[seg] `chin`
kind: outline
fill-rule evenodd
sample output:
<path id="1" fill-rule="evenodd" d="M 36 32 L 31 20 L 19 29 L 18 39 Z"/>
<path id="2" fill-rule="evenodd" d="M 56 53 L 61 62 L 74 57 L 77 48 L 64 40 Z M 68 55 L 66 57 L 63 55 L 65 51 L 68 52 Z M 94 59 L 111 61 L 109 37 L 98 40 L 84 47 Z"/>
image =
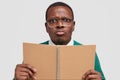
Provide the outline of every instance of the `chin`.
<path id="1" fill-rule="evenodd" d="M 58 45 L 65 45 L 69 42 L 68 41 L 63 39 L 64 38 L 59 38 L 55 40 L 55 44 Z"/>

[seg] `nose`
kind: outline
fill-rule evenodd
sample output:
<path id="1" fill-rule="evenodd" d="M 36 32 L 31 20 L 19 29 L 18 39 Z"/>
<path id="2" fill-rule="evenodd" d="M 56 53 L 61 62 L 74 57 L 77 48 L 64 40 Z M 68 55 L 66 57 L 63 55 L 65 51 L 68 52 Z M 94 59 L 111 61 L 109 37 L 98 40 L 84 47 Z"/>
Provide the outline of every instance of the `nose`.
<path id="1" fill-rule="evenodd" d="M 64 28 L 64 26 L 62 20 L 59 20 L 57 26 L 55 27 L 60 28 Z"/>

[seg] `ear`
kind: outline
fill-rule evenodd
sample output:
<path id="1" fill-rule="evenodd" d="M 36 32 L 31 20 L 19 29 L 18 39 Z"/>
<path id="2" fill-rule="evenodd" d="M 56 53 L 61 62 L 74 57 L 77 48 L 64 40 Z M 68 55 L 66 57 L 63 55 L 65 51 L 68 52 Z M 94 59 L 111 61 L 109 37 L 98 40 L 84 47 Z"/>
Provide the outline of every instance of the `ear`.
<path id="1" fill-rule="evenodd" d="M 71 31 L 74 31 L 75 27 L 75 20 L 73 23 L 73 30 Z"/>
<path id="2" fill-rule="evenodd" d="M 48 34 L 48 26 L 46 22 L 45 23 L 46 31 Z"/>

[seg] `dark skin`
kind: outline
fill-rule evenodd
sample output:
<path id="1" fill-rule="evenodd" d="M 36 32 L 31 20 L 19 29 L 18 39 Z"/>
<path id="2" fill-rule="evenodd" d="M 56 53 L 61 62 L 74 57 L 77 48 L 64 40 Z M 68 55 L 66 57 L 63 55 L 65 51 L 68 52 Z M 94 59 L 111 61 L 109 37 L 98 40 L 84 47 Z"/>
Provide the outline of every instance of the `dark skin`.
<path id="1" fill-rule="evenodd" d="M 51 20 L 51 21 L 52 22 L 46 22 L 45 26 L 46 24 L 46 30 L 48 33 L 52 41 L 57 45 L 66 45 L 71 39 L 72 32 L 74 31 L 74 27 L 75 23 L 72 19 L 73 19 L 72 16 L 72 14 L 70 14 L 71 12 L 69 8 L 62 6 L 56 6 L 58 7 L 53 7 L 49 9 L 48 14 L 47 21 Z M 52 21 L 52 20 L 55 20 L 53 19 L 58 19 L 58 22 Z M 71 20 L 69 23 L 69 18 Z"/>
<path id="2" fill-rule="evenodd" d="M 35 76 L 36 71 L 37 72 L 35 68 L 28 64 L 19 64 L 16 66 L 15 73 L 15 80 L 30 80 L 28 79 L 36 80 L 37 78 Z"/>
<path id="3" fill-rule="evenodd" d="M 68 7 L 64 6 L 58 6 L 54 7 L 51 7 L 48 11 L 47 16 L 47 20 L 45 24 L 46 28 L 46 30 L 54 44 L 59 45 L 64 45 L 68 44 L 71 39 L 72 33 L 74 31 L 75 21 L 73 19 L 71 10 Z M 37 71 L 35 68 L 28 64 L 19 64 L 16 66 L 15 73 L 15 79 L 18 80 L 27 80 L 29 79 L 36 80 L 35 73 L 36 75 Z M 102 80 L 101 75 L 100 73 L 94 70 L 90 69 L 91 70 L 85 71 L 87 72 L 83 75 L 82 80 Z"/>

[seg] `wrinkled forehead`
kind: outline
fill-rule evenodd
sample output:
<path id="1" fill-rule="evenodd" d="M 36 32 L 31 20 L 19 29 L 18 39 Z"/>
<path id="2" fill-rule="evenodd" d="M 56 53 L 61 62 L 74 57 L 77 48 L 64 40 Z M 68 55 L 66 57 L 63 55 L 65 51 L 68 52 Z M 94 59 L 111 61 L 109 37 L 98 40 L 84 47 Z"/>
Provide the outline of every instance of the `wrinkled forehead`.
<path id="1" fill-rule="evenodd" d="M 64 6 L 55 6 L 50 8 L 49 9 L 47 14 L 47 18 L 56 16 L 57 18 L 57 16 L 60 17 L 60 16 L 63 17 L 67 17 L 72 18 L 72 12 L 68 7 Z"/>

